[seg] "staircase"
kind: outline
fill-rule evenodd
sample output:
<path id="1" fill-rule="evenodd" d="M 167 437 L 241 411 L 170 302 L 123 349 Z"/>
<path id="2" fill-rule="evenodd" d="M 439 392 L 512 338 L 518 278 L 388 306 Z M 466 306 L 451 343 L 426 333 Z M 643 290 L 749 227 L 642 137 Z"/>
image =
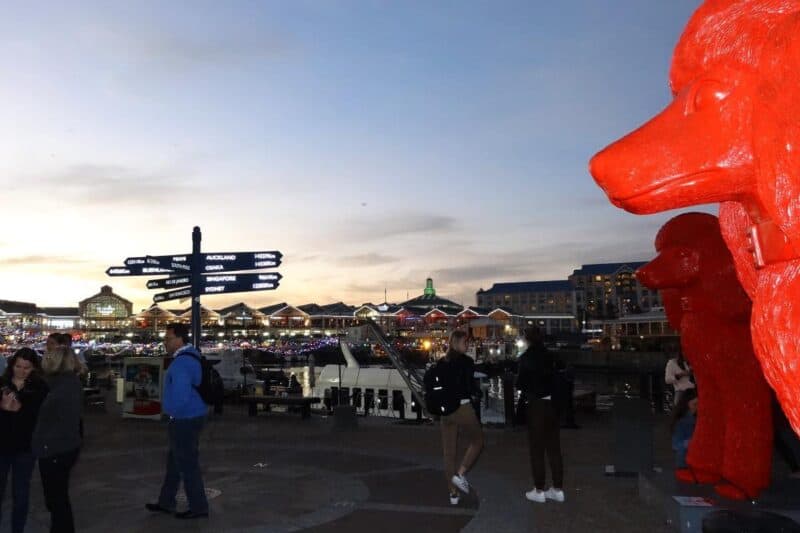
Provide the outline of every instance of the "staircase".
<path id="1" fill-rule="evenodd" d="M 374 335 L 389 357 L 413 395 L 415 402 L 427 413 L 424 395 L 424 389 L 423 372 L 407 364 L 401 354 L 396 351 L 388 338 L 377 323 L 372 320 L 368 320 L 365 325 Z"/>

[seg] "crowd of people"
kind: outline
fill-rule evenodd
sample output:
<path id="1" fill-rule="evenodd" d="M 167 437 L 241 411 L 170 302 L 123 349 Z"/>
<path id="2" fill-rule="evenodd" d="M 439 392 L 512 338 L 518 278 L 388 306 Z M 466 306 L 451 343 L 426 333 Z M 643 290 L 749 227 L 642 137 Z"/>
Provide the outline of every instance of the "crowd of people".
<path id="1" fill-rule="evenodd" d="M 48 336 L 45 353 L 42 357 L 30 348 L 21 348 L 10 357 L 0 380 L 2 395 L 0 402 L 0 463 L 0 505 L 4 496 L 9 476 L 11 477 L 12 533 L 23 533 L 27 521 L 31 480 L 37 461 L 41 479 L 46 507 L 51 516 L 51 533 L 70 533 L 75 530 L 69 494 L 70 473 L 78 459 L 82 438 L 81 410 L 82 406 L 82 387 L 79 375 L 87 370 L 71 349 L 71 336 L 55 333 Z"/>
<path id="2" fill-rule="evenodd" d="M 11 476 L 12 533 L 22 533 L 27 520 L 31 479 L 38 462 L 46 506 L 51 515 L 51 533 L 68 533 L 75 530 L 69 495 L 69 478 L 80 452 L 82 437 L 82 388 L 80 376 L 87 369 L 72 350 L 70 335 L 54 333 L 48 337 L 43 357 L 30 348 L 18 349 L 9 360 L 0 380 L 2 395 L 0 406 L 0 456 L 0 505 Z M 169 514 L 181 519 L 205 518 L 209 512 L 199 461 L 199 439 L 208 411 L 208 402 L 202 393 L 206 370 L 199 352 L 191 345 L 188 326 L 178 323 L 167 326 L 164 344 L 172 360 L 165 377 L 163 404 L 169 440 L 165 477 L 157 501 L 145 505 L 150 512 Z M 559 436 L 565 409 L 570 402 L 564 400 L 565 383 L 571 383 L 564 367 L 545 346 L 538 328 L 526 328 L 518 342 L 520 353 L 515 387 L 524 399 L 523 415 L 528 429 L 529 457 L 533 487 L 524 497 L 533 502 L 564 502 L 564 463 Z M 447 354 L 425 372 L 426 406 L 439 419 L 445 473 L 450 502 L 455 506 L 472 489 L 466 476 L 477 461 L 485 444 L 478 409 L 482 393 L 475 378 L 475 363 L 467 353 L 467 333 L 457 329 L 450 334 Z M 674 388 L 675 400 L 670 428 L 677 469 L 684 467 L 698 412 L 697 390 L 688 364 L 679 353 L 665 365 L 665 382 Z M 181 513 L 176 510 L 177 494 L 182 481 L 190 507 Z M 467 438 L 465 455 L 458 457 L 458 435 Z M 550 470 L 551 485 L 547 487 L 547 465 Z"/>

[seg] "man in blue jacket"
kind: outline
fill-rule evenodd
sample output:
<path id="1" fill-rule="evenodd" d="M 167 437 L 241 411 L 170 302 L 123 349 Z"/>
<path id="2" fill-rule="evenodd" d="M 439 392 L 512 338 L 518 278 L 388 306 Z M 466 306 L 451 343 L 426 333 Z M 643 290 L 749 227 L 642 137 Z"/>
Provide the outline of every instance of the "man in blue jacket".
<path id="1" fill-rule="evenodd" d="M 208 517 L 209 509 L 199 464 L 199 437 L 208 409 L 196 388 L 202 381 L 202 370 L 199 353 L 189 342 L 189 331 L 187 325 L 176 323 L 167 326 L 164 342 L 168 354 L 175 357 L 166 372 L 162 403 L 164 412 L 168 417 L 169 452 L 167 459 L 167 469 L 158 502 L 145 504 L 149 511 L 171 514 L 180 519 L 188 519 Z M 182 479 L 190 508 L 183 512 L 176 512 L 176 496 Z"/>

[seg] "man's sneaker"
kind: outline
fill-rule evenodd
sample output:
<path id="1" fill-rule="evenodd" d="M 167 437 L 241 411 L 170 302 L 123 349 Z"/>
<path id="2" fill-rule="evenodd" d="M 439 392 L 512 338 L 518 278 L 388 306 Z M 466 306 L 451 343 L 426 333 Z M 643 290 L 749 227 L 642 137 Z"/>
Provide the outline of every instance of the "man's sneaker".
<path id="1" fill-rule="evenodd" d="M 466 478 L 462 475 L 457 474 L 452 477 L 451 482 L 462 492 L 466 494 L 470 493 L 470 486 Z"/>
<path id="2" fill-rule="evenodd" d="M 535 488 L 525 494 L 526 498 L 530 501 L 540 503 L 545 503 L 546 499 L 545 492 Z"/>
<path id="3" fill-rule="evenodd" d="M 457 493 L 455 494 L 450 494 L 449 496 L 451 506 L 452 505 L 458 505 L 460 501 L 460 497 Z"/>
<path id="4" fill-rule="evenodd" d="M 553 501 L 561 503 L 565 501 L 565 497 L 564 493 L 562 489 L 550 488 L 544 494 L 546 499 L 553 500 Z"/>

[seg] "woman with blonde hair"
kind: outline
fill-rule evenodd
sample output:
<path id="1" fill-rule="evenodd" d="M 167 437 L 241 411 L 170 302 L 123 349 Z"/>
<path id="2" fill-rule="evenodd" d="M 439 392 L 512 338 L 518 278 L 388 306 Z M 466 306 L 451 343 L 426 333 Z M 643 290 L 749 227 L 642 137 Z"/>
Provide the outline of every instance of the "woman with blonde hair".
<path id="1" fill-rule="evenodd" d="M 45 353 L 42 362 L 42 369 L 49 387 L 49 392 L 41 406 L 37 423 L 32 438 L 31 447 L 34 454 L 38 459 L 46 506 L 51 515 L 51 533 L 74 533 L 74 523 L 69 495 L 69 480 L 71 471 L 77 460 L 81 444 L 80 429 L 79 431 L 82 402 L 82 387 L 78 374 L 84 369 L 70 348 L 58 346 Z"/>
<path id="2" fill-rule="evenodd" d="M 474 397 L 481 395 L 474 378 L 474 362 L 467 354 L 467 334 L 459 329 L 451 332 L 446 355 L 428 370 L 425 376 L 426 406 L 430 414 L 441 417 L 441 427 L 445 474 L 449 489 L 451 505 L 459 504 L 459 490 L 467 495 L 470 491 L 470 486 L 465 476 L 475 463 L 483 447 L 483 432 L 472 404 Z M 469 444 L 458 469 L 456 470 L 459 430 L 467 437 Z"/>

